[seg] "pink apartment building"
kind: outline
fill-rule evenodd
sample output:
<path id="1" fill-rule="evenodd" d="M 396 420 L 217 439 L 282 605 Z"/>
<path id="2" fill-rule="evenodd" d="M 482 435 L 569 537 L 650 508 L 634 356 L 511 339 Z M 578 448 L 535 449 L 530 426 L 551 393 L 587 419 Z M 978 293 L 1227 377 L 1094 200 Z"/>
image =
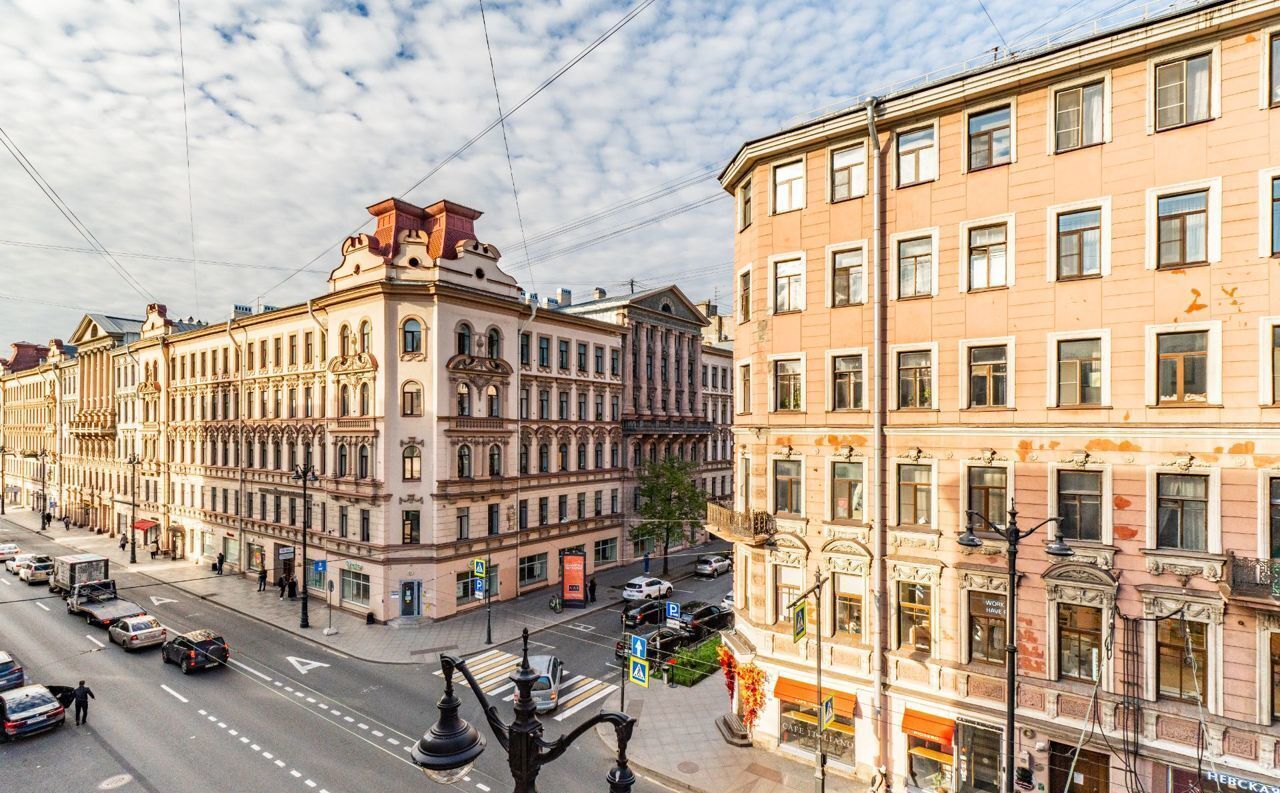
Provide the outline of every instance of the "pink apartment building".
<path id="1" fill-rule="evenodd" d="M 823 732 L 830 774 L 869 784 L 881 772 L 894 790 L 995 791 L 1002 789 L 1008 580 L 1003 543 L 991 533 L 977 551 L 956 544 L 970 509 L 1001 525 L 1015 501 L 1024 527 L 1057 515 L 1074 556 L 1062 561 L 1044 555 L 1045 530 L 1023 544 L 1020 555 L 1015 779 L 1050 793 L 1277 788 L 1280 778 L 1280 258 L 1280 3 L 1238 0 L 1198 3 L 914 85 L 745 143 L 720 178 L 735 198 L 735 493 L 732 508 L 709 507 L 712 530 L 735 541 L 738 622 L 727 640 L 740 664 L 754 663 L 767 673 L 767 699 L 753 730 L 754 743 L 811 759 L 817 731 L 815 631 L 822 631 L 823 695 L 835 695 L 835 722 Z M 821 592 L 823 622 L 796 644 L 786 606 L 822 574 L 831 578 Z"/>

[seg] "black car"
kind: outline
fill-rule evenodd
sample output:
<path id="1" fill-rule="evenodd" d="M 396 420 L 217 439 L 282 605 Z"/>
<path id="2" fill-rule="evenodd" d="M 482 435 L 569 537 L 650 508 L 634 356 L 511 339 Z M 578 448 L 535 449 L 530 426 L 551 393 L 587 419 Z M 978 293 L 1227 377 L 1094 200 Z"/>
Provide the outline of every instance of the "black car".
<path id="1" fill-rule="evenodd" d="M 161 656 L 163 663 L 174 663 L 179 665 L 183 673 L 187 674 L 194 669 L 221 666 L 225 665 L 229 659 L 230 649 L 222 637 L 209 630 L 197 630 L 175 636 L 162 645 Z"/>
<path id="2" fill-rule="evenodd" d="M 714 632 L 732 627 L 734 620 L 733 612 L 720 606 L 701 601 L 691 601 L 681 605 L 680 621 L 699 639 Z"/>
<path id="3" fill-rule="evenodd" d="M 622 610 L 621 619 L 622 624 L 625 629 L 631 629 L 643 625 L 658 625 L 664 621 L 665 606 L 663 602 L 651 600 L 629 602 Z"/>
<path id="4" fill-rule="evenodd" d="M 681 648 L 693 643 L 696 639 L 691 632 L 682 628 L 676 628 L 664 626 L 647 631 L 638 633 L 647 639 L 647 656 L 652 666 L 660 663 Z M 617 642 L 615 648 L 615 656 L 620 659 L 628 657 L 630 653 L 630 643 L 629 638 Z"/>

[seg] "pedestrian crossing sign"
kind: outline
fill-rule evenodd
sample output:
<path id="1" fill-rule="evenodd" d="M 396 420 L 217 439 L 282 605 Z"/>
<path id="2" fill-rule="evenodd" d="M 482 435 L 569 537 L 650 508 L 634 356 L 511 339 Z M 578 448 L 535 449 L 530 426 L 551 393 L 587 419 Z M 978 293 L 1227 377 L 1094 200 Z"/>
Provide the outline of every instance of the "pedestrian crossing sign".
<path id="1" fill-rule="evenodd" d="M 807 630 L 807 601 L 801 601 L 795 605 L 792 612 L 793 630 L 793 641 L 797 643 L 801 642 L 805 637 Z"/>
<path id="2" fill-rule="evenodd" d="M 647 659 L 632 657 L 629 660 L 629 678 L 631 682 L 642 687 L 648 687 L 649 681 L 649 663 Z"/>
<path id="3" fill-rule="evenodd" d="M 821 729 L 825 731 L 834 723 L 835 714 L 834 711 L 834 696 L 828 696 L 822 701 L 821 716 Z"/>
<path id="4" fill-rule="evenodd" d="M 478 559 L 473 559 L 472 564 L 473 577 L 478 578 L 486 578 L 486 561 L 483 559 L 476 558 Z"/>

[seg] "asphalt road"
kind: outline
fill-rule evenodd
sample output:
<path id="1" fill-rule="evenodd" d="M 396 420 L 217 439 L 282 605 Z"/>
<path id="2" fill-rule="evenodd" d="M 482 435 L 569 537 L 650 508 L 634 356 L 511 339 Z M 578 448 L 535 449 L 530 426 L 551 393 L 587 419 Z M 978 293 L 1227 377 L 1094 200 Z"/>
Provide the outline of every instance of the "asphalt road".
<path id="1" fill-rule="evenodd" d="M 435 702 L 443 688 L 436 659 L 420 665 L 377 664 L 349 657 L 119 566 L 114 572 L 122 596 L 143 605 L 173 631 L 209 628 L 224 635 L 232 649 L 232 665 L 184 676 L 176 666 L 162 664 L 157 647 L 129 653 L 109 643 L 106 632 L 66 613 L 63 602 L 40 584 L 30 586 L 0 569 L 0 648 L 18 656 L 33 682 L 68 685 L 84 678 L 95 693 L 87 727 L 66 726 L 51 733 L 0 746 L 0 787 L 18 790 L 231 791 L 359 793 L 375 781 L 380 792 L 437 789 L 409 760 L 408 748 L 437 717 Z M 558 655 L 573 683 L 558 710 L 543 717 L 548 739 L 569 731 L 603 708 L 617 708 L 621 674 L 612 652 L 620 633 L 618 609 L 610 608 L 534 633 L 530 652 Z M 541 789 L 549 791 L 600 791 L 613 757 L 594 735 L 584 735 L 539 777 Z M 512 788 L 506 757 L 489 733 L 474 695 L 463 691 L 464 715 L 489 738 L 489 747 L 457 790 L 504 791 Z M 505 672 L 520 652 L 517 640 L 476 656 L 473 662 L 495 700 L 511 694 Z M 26 551 L 63 554 L 67 548 L 0 518 L 0 542 L 15 541 Z M 687 580 L 676 583 L 676 599 L 719 600 L 731 587 L 727 575 L 717 581 Z M 655 793 L 666 788 L 640 777 L 636 793 Z M 662 729 L 639 714 L 637 730 Z M 509 721 L 511 703 L 502 701 L 498 711 Z"/>

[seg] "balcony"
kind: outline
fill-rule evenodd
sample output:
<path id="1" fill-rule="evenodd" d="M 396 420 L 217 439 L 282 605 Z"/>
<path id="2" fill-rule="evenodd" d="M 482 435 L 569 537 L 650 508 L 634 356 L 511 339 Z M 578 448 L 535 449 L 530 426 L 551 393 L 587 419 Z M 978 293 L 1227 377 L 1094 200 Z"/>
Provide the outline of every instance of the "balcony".
<path id="1" fill-rule="evenodd" d="M 344 432 L 373 432 L 375 428 L 375 419 L 372 417 L 341 417 L 336 419 L 336 430 Z"/>
<path id="2" fill-rule="evenodd" d="M 474 431 L 497 431 L 506 432 L 508 428 L 506 419 L 498 417 L 447 416 L 449 424 L 448 430 Z"/>
<path id="3" fill-rule="evenodd" d="M 1271 604 L 1280 603 L 1280 560 L 1237 557 L 1232 557 L 1230 565 L 1229 583 L 1232 597 L 1237 597 L 1261 600 Z"/>
<path id="4" fill-rule="evenodd" d="M 70 431 L 77 435 L 115 435 L 115 414 L 113 410 L 90 410 L 78 412 L 70 423 Z"/>
<path id="5" fill-rule="evenodd" d="M 698 434 L 710 434 L 712 427 L 711 422 L 699 419 L 685 419 L 678 416 L 673 416 L 669 419 L 623 419 L 622 427 L 624 434 L 646 434 L 669 435 Z"/>
<path id="6" fill-rule="evenodd" d="M 773 515 L 761 512 L 739 513 L 730 508 L 713 503 L 707 503 L 707 529 L 723 539 L 733 542 L 741 542 L 755 546 L 762 544 L 776 532 L 776 523 Z"/>

